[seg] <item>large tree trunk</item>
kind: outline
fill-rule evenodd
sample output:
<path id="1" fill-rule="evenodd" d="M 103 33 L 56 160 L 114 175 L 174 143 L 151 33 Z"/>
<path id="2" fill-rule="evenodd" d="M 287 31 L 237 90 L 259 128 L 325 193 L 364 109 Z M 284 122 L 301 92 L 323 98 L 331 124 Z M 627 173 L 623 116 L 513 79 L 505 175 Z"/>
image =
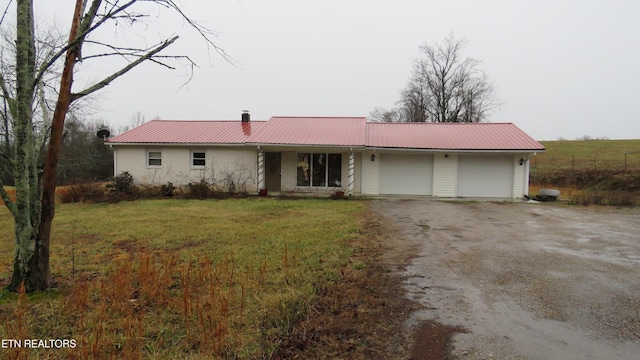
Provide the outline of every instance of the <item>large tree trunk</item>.
<path id="1" fill-rule="evenodd" d="M 116 46 L 112 55 L 118 54 L 137 58 L 125 66 L 86 89 L 72 94 L 73 73 L 76 62 L 80 60 L 81 47 L 86 36 L 106 21 L 129 17 L 135 21 L 138 14 L 134 12 L 128 13 L 128 9 L 135 4 L 136 0 L 109 2 L 109 11 L 97 16 L 103 0 L 77 0 L 67 45 L 42 65 L 40 70 L 36 72 L 33 6 L 33 0 L 17 0 L 16 77 L 16 104 L 11 111 L 15 122 L 14 130 L 16 147 L 14 177 L 16 188 L 16 201 L 8 206 L 15 218 L 16 251 L 13 274 L 9 289 L 16 290 L 24 282 L 27 291 L 41 290 L 50 287 L 49 254 L 51 228 L 55 213 L 55 194 L 57 169 L 60 153 L 65 118 L 72 102 L 101 89 L 147 59 L 166 66 L 162 62 L 153 59 L 155 55 L 173 43 L 179 37 L 175 36 L 147 49 L 139 49 L 140 53 Z M 63 55 L 64 50 L 66 55 L 59 88 L 58 99 L 54 112 L 44 168 L 41 175 L 38 168 L 38 153 L 33 129 L 32 108 L 37 85 L 41 83 L 43 74 Z M 224 55 L 207 37 L 210 32 L 184 16 L 179 7 L 172 2 L 151 1 L 159 6 L 175 10 L 204 37 L 208 44 Z"/>
<path id="2" fill-rule="evenodd" d="M 34 178 L 33 167 L 29 165 L 35 160 L 36 150 L 32 119 L 33 85 L 35 66 L 35 45 L 33 19 L 33 8 L 31 0 L 18 0 L 17 4 L 16 43 L 16 105 L 14 113 L 15 125 L 14 124 L 16 146 L 15 153 L 15 160 L 16 164 L 13 175 L 15 183 L 16 197 L 16 211 L 14 224 L 16 247 L 13 276 L 9 288 L 15 291 L 23 280 L 26 285 L 30 285 L 31 281 L 25 281 L 30 274 L 29 265 L 33 256 L 37 249 L 35 241 L 37 234 L 39 213 L 34 219 L 35 196 L 33 191 L 38 192 L 37 179 L 34 184 Z"/>
<path id="3" fill-rule="evenodd" d="M 77 58 L 77 46 L 71 46 L 67 52 L 61 80 L 58 98 L 52 121 L 48 147 L 42 177 L 42 188 L 41 190 L 37 166 L 37 159 L 25 162 L 24 176 L 16 177 L 16 196 L 20 193 L 21 198 L 17 200 L 19 214 L 15 218 L 17 250 L 14 265 L 14 271 L 9 289 L 15 291 L 23 281 L 27 292 L 50 288 L 49 252 L 52 221 L 55 215 L 55 200 L 56 174 L 63 134 L 65 118 L 71 102 L 71 91 L 73 80 L 73 71 Z M 69 44 L 77 39 L 82 11 L 82 0 L 76 0 L 76 6 L 69 36 Z M 20 6 L 28 6 L 29 14 L 28 21 L 33 22 L 32 1 L 23 0 L 18 2 L 18 35 L 21 31 Z M 30 120 L 32 113 L 31 107 L 33 102 L 29 101 L 23 110 Z M 35 67 L 30 73 L 31 99 L 35 88 L 33 83 Z M 36 156 L 35 148 L 35 139 L 31 148 L 31 153 L 23 157 Z M 31 131 L 30 138 L 33 139 L 32 121 L 28 120 L 29 126 L 25 133 Z M 30 38 L 33 45 L 34 38 L 33 26 L 31 26 Z M 26 164 L 33 164 L 30 168 Z M 20 43 L 20 34 L 17 42 Z M 20 64 L 20 55 L 17 62 Z M 20 109 L 21 102 L 17 104 Z M 19 162 L 19 156 L 15 158 Z"/>

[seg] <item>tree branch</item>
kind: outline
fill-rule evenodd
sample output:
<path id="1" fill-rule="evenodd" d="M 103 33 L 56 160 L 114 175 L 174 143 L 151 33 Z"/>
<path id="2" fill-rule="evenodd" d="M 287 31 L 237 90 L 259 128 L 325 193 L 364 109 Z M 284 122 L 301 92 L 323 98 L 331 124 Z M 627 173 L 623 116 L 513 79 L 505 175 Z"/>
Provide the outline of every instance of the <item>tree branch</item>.
<path id="1" fill-rule="evenodd" d="M 7 192 L 1 179 L 0 180 L 0 197 L 3 201 L 6 207 L 7 207 L 14 217 L 16 216 L 18 211 L 17 207 L 13 201 L 10 198 Z"/>
<path id="2" fill-rule="evenodd" d="M 157 47 L 143 56 L 137 59 L 120 70 L 109 76 L 92 86 L 72 95 L 71 101 L 74 101 L 101 89 L 110 84 L 112 81 L 126 73 L 144 61 L 152 59 L 153 56 L 167 47 L 173 43 L 178 39 L 178 35 L 172 38 L 164 41 Z"/>
<path id="3" fill-rule="evenodd" d="M 12 98 L 6 86 L 5 80 L 3 75 L 0 72 L 0 88 L 2 91 L 3 96 L 6 100 L 8 105 L 9 105 L 9 110 L 11 113 L 14 118 L 16 113 L 15 103 L 15 99 Z"/>
<path id="4" fill-rule="evenodd" d="M 90 10 L 82 19 L 81 22 L 78 35 L 74 40 L 71 40 L 46 62 L 41 65 L 36 75 L 33 85 L 35 87 L 36 85 L 42 78 L 48 69 L 71 48 L 78 46 L 82 47 L 82 43 L 86 36 L 98 28 L 107 21 L 115 17 L 119 13 L 124 11 L 139 0 L 131 0 L 125 4 L 119 7 L 114 7 L 97 22 L 93 25 L 89 27 L 92 21 L 95 20 L 96 14 L 94 13 L 92 17 L 87 17 L 95 7 L 96 10 L 101 5 L 101 0 L 93 0 Z"/>
<path id="5" fill-rule="evenodd" d="M 0 19 L 0 26 L 3 23 L 6 16 L 13 1 L 12 0 L 8 2 L 6 7 L 3 13 L 1 18 Z"/>
<path id="6" fill-rule="evenodd" d="M 233 64 L 234 60 L 222 49 L 215 44 L 210 38 L 210 36 L 217 36 L 214 32 L 210 30 L 205 28 L 196 22 L 186 15 L 176 3 L 172 0 L 160 0 L 156 3 L 165 3 L 164 7 L 170 8 L 176 11 L 190 26 L 196 30 L 205 41 L 208 48 L 211 47 L 226 61 Z"/>

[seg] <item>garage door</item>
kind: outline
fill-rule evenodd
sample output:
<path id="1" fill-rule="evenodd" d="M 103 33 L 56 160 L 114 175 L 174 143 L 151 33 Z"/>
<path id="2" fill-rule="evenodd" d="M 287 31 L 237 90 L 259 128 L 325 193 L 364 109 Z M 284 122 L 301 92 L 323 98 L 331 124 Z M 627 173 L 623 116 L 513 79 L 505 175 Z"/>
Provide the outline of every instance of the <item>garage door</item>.
<path id="1" fill-rule="evenodd" d="M 513 157 L 485 156 L 460 156 L 458 163 L 458 196 L 465 197 L 512 197 L 513 181 Z"/>
<path id="2" fill-rule="evenodd" d="M 430 155 L 408 155 L 382 154 L 380 157 L 380 194 L 419 195 L 432 195 L 433 164 L 433 157 Z"/>

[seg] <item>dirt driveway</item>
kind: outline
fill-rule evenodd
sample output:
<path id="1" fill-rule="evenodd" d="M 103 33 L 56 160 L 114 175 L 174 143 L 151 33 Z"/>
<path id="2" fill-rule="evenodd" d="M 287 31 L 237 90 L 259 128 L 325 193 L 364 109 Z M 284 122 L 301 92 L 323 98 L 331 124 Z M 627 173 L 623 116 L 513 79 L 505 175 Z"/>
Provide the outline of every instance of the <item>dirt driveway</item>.
<path id="1" fill-rule="evenodd" d="M 389 259 L 409 259 L 397 263 L 396 269 L 404 276 L 407 296 L 419 305 L 406 324 L 407 331 L 415 333 L 424 328 L 424 324 L 441 324 L 461 331 L 451 338 L 450 359 L 638 359 L 640 352 L 640 209 L 597 209 L 545 204 L 517 203 L 469 203 L 394 199 L 370 201 L 370 207 L 389 221 L 396 230 Z M 430 358 L 427 348 L 421 356 L 414 351 L 414 358 Z"/>

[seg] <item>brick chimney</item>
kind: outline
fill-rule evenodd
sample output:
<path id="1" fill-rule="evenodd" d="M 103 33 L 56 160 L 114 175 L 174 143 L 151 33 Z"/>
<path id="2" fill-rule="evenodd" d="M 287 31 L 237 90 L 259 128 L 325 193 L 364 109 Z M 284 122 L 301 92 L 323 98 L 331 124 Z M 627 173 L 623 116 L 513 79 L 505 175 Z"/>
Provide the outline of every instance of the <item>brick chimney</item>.
<path id="1" fill-rule="evenodd" d="M 241 120 L 244 124 L 244 122 L 249 122 L 250 120 L 250 115 L 248 110 L 243 110 Z"/>

